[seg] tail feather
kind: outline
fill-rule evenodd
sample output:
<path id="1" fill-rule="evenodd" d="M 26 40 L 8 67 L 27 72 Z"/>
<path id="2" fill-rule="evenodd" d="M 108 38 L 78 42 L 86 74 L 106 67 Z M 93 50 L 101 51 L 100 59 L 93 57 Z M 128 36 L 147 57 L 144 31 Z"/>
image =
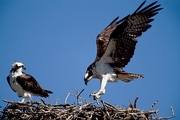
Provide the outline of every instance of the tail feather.
<path id="1" fill-rule="evenodd" d="M 143 78 L 145 77 L 141 74 L 129 73 L 123 72 L 119 74 L 118 75 L 118 76 L 121 80 L 125 82 L 129 82 L 135 79 L 142 78 Z"/>
<path id="2" fill-rule="evenodd" d="M 53 94 L 53 92 L 49 90 L 43 90 L 50 94 Z"/>
<path id="3" fill-rule="evenodd" d="M 49 90 L 44 90 L 44 88 L 40 94 L 38 94 L 42 97 L 46 97 L 44 98 L 49 97 L 49 94 L 53 94 L 53 92 Z"/>

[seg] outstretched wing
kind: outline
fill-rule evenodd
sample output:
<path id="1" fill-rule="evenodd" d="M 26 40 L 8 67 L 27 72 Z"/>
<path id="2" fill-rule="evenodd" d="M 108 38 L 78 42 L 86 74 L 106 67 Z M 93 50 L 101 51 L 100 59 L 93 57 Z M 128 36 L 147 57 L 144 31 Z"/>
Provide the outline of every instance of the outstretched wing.
<path id="1" fill-rule="evenodd" d="M 42 97 L 47 97 L 49 96 L 48 93 L 52 93 L 51 91 L 45 90 L 41 88 L 39 84 L 35 79 L 34 77 L 28 74 L 23 74 L 19 76 L 16 78 L 16 81 L 20 84 L 23 89 L 32 93 L 38 95 Z"/>
<path id="2" fill-rule="evenodd" d="M 96 41 L 97 49 L 97 53 L 95 61 L 100 59 L 104 53 L 109 42 L 109 39 L 111 34 L 116 27 L 117 27 L 119 22 L 117 22 L 117 21 L 119 17 L 116 17 L 102 32 L 98 35 Z"/>
<path id="3" fill-rule="evenodd" d="M 136 38 L 142 35 L 142 32 L 144 32 L 152 26 L 149 23 L 153 21 L 152 17 L 156 15 L 157 14 L 160 9 L 161 11 L 160 5 L 156 5 L 157 1 L 150 4 L 142 9 L 140 8 L 145 4 L 145 0 L 135 11 L 132 15 L 129 15 L 115 23 L 115 25 L 113 25 L 113 31 L 110 32 L 112 32 L 109 36 L 109 41 L 107 46 L 106 44 L 106 48 L 104 53 L 101 59 L 106 59 L 109 57 L 110 59 L 110 63 L 116 64 L 116 66 L 121 67 L 125 67 L 133 56 L 134 54 L 135 49 L 137 41 L 137 39 Z M 104 37 L 105 40 L 107 37 Z M 103 36 L 102 38 L 100 39 L 103 39 Z M 107 60 L 105 61 L 108 62 Z"/>

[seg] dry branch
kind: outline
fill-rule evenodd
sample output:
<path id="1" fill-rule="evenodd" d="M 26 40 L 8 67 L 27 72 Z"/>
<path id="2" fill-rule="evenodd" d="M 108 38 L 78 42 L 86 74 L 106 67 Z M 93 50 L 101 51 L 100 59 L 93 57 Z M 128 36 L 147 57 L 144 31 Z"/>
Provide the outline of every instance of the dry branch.
<path id="1" fill-rule="evenodd" d="M 138 97 L 135 99 L 134 104 L 130 103 L 129 107 L 125 108 L 119 108 L 106 102 L 102 100 L 100 101 L 101 105 L 100 106 L 97 102 L 91 103 L 93 102 L 89 102 L 83 98 L 79 97 L 83 91 L 83 89 L 80 93 L 77 89 L 75 94 L 70 94 L 69 92 L 65 100 L 65 104 L 57 104 L 57 103 L 54 105 L 46 104 L 42 99 L 41 102 L 35 101 L 37 102 L 31 102 L 23 103 L 15 102 L 7 100 L 2 100 L 7 103 L 7 105 L 3 110 L 0 115 L 0 119 L 5 120 L 9 119 L 14 120 L 18 119 L 25 120 L 42 120 L 46 119 L 51 120 L 59 120 L 63 119 L 70 120 L 92 120 L 90 119 L 97 120 L 115 120 L 113 119 L 122 120 L 167 120 L 175 117 L 174 114 L 173 108 L 171 106 L 172 116 L 168 117 L 158 117 L 158 114 L 159 110 L 152 110 L 153 106 L 158 103 L 157 102 L 157 101 L 151 105 L 150 109 L 146 111 L 142 111 L 142 110 L 136 108 Z M 77 98 L 77 103 L 75 104 L 66 104 L 69 96 L 73 96 Z"/>

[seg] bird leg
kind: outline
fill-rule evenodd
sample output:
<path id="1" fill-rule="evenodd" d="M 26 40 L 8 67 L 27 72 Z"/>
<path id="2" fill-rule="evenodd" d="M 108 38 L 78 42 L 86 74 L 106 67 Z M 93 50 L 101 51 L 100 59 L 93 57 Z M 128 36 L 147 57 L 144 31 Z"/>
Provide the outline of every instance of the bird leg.
<path id="1" fill-rule="evenodd" d="M 20 103 L 24 103 L 26 98 L 23 97 L 21 102 L 20 100 Z"/>
<path id="2" fill-rule="evenodd" d="M 29 97 L 29 101 L 28 101 L 31 105 L 33 103 L 31 94 Z"/>
<path id="3" fill-rule="evenodd" d="M 101 95 L 105 94 L 105 88 L 107 83 L 107 79 L 104 79 L 100 80 L 100 90 L 96 93 L 94 95 L 94 93 L 90 95 L 94 97 L 94 100 L 96 100 L 100 98 L 100 94 Z"/>

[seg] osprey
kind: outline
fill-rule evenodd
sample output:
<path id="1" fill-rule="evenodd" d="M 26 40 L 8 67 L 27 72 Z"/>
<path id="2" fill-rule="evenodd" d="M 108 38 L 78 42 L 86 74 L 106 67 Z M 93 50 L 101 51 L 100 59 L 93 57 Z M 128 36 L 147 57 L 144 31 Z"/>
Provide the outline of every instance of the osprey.
<path id="1" fill-rule="evenodd" d="M 12 65 L 12 70 L 11 68 L 9 76 L 7 76 L 7 81 L 10 86 L 14 92 L 17 92 L 18 96 L 21 97 L 22 97 L 22 101 L 20 102 L 24 102 L 25 100 L 25 98 L 30 98 L 31 102 L 32 100 L 32 95 L 35 96 L 48 97 L 49 97 L 49 92 L 50 94 L 54 93 L 48 90 L 42 89 L 38 82 L 36 81 L 34 77 L 30 75 L 23 72 L 22 73 L 23 68 L 24 70 L 26 69 L 23 63 L 19 62 L 14 62 Z"/>
<path id="2" fill-rule="evenodd" d="M 128 15 L 120 20 L 117 19 L 120 17 L 117 17 L 98 35 L 96 39 L 97 49 L 97 54 L 94 62 L 88 67 L 84 77 L 84 81 L 86 85 L 92 78 L 96 78 L 100 79 L 100 90 L 96 93 L 90 94 L 95 98 L 93 99 L 98 99 L 101 95 L 105 93 L 105 89 L 107 82 L 118 82 L 118 80 L 121 80 L 125 82 L 129 82 L 135 79 L 139 78 L 143 78 L 142 74 L 129 73 L 124 71 L 123 69 L 129 62 L 132 57 L 133 57 L 135 49 L 137 42 L 137 38 L 142 35 L 143 31 L 144 32 L 151 27 L 150 23 L 155 19 L 151 18 L 156 15 L 162 8 L 158 8 L 161 6 L 156 4 L 157 2 L 158 1 L 154 2 L 143 8 L 141 7 L 145 4 L 145 0 L 135 11 L 132 15 Z"/>

